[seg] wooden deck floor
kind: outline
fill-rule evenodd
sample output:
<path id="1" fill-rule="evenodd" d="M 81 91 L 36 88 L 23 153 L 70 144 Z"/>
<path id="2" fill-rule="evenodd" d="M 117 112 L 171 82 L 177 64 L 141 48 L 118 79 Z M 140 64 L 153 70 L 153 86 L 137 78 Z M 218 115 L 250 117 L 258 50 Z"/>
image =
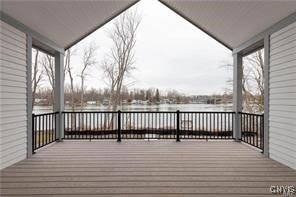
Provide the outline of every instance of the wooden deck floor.
<path id="1" fill-rule="evenodd" d="M 296 172 L 293 170 L 265 157 L 260 153 L 245 145 L 236 142 L 228 141 L 201 142 L 197 141 L 185 141 L 178 143 L 171 141 L 157 141 L 153 142 L 139 141 L 124 141 L 120 143 L 112 141 L 65 141 L 53 145 L 38 152 L 34 156 L 1 171 L 1 196 L 12 196 L 16 195 L 23 196 L 103 196 L 218 196 L 266 196 L 271 195 L 269 189 L 271 185 L 296 185 Z"/>

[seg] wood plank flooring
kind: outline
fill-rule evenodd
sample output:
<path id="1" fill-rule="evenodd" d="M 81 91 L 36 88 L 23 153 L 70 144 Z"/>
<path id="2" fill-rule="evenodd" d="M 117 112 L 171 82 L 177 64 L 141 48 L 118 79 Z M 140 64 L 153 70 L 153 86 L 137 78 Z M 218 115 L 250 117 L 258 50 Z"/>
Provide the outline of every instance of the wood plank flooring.
<path id="1" fill-rule="evenodd" d="M 0 182 L 0 196 L 118 196 L 137 196 L 141 197 L 156 196 L 264 196 L 272 195 L 269 190 L 271 185 L 296 185 L 296 171 L 268 158 L 264 157 L 261 153 L 246 145 L 231 141 L 183 141 L 179 143 L 172 141 L 137 141 L 127 140 L 120 143 L 113 141 L 66 141 L 54 144 L 39 151 L 32 157 L 16 164 L 1 171 Z"/>

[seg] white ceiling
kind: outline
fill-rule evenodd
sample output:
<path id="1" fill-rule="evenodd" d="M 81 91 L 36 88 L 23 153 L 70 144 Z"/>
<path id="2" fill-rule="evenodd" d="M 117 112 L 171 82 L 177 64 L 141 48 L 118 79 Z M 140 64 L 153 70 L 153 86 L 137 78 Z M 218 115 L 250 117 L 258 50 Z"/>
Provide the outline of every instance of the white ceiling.
<path id="1" fill-rule="evenodd" d="M 101 26 L 127 8 L 137 2 L 136 0 L 83 0 L 79 1 L 77 0 L 73 1 L 67 0 L 27 0 L 23 1 L 19 0 L 1 0 L 1 11 L 12 17 L 32 29 L 50 39 L 62 48 L 67 48 L 89 33 Z"/>
<path id="2" fill-rule="evenodd" d="M 160 1 L 186 18 L 190 21 L 222 42 L 230 48 L 235 48 L 252 37 L 263 31 L 277 22 L 291 14 L 296 12 L 296 0 L 160 0 Z"/>
<path id="3" fill-rule="evenodd" d="M 62 48 L 67 48 L 101 26 L 121 12 L 137 2 L 137 0 L 71 0 L 28 0 L 24 1 L 16 0 L 1 0 L 1 11 L 14 18 L 30 28 L 43 35 L 54 42 Z M 250 0 L 180 0 L 159 0 L 163 3 L 180 14 L 224 44 L 230 48 L 234 48 L 284 18 L 296 11 L 296 0 L 291 0 L 287 1 L 283 0 L 256 0 L 258 1 Z"/>

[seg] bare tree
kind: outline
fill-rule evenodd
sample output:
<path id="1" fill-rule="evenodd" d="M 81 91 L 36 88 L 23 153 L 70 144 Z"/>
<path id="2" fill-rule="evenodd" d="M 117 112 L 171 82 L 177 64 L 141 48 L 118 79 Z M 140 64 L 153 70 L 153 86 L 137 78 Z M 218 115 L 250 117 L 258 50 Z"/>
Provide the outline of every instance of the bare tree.
<path id="1" fill-rule="evenodd" d="M 243 63 L 244 65 L 243 70 L 244 68 L 243 87 L 243 94 L 245 102 L 245 110 L 252 112 L 260 112 L 264 111 L 264 81 L 263 77 L 264 73 L 264 57 L 263 50 L 259 50 L 254 53 L 244 58 L 244 62 Z"/>
<path id="2" fill-rule="evenodd" d="M 109 54 L 105 58 L 101 64 L 101 68 L 103 69 L 105 78 L 109 86 L 110 90 L 110 101 L 109 108 L 116 112 L 118 106 L 120 103 L 120 94 L 124 84 L 123 84 L 125 80 L 129 75 L 134 68 L 134 59 L 135 54 L 134 50 L 136 43 L 136 33 L 140 23 L 141 19 L 137 12 L 124 12 L 118 19 L 114 21 L 112 29 L 109 33 L 109 37 L 113 44 Z"/>
<path id="3" fill-rule="evenodd" d="M 75 91 L 74 84 L 73 67 L 71 67 L 71 57 L 76 54 L 75 53 L 76 50 L 69 49 L 66 51 L 65 60 L 65 72 L 66 70 L 68 74 L 70 79 L 70 89 L 71 95 L 70 93 L 71 98 L 70 103 L 72 111 L 76 110 L 75 109 Z"/>
<path id="4" fill-rule="evenodd" d="M 51 55 L 45 54 L 44 53 L 41 59 L 41 63 L 43 67 L 47 78 L 51 89 L 51 100 L 50 98 L 52 105 L 54 102 L 54 86 L 55 74 L 54 63 L 54 59 Z"/>
<path id="5" fill-rule="evenodd" d="M 39 88 L 41 80 L 42 80 L 43 76 L 43 71 L 40 67 L 38 63 L 39 51 L 37 48 L 35 51 L 35 56 L 34 60 L 35 60 L 32 66 L 32 82 L 31 80 L 32 88 L 32 108 L 34 108 L 34 106 L 36 98 L 36 93 L 38 88 Z"/>
<path id="6" fill-rule="evenodd" d="M 82 56 L 82 69 L 79 75 L 81 84 L 80 87 L 81 88 L 80 93 L 81 111 L 83 110 L 84 102 L 84 98 L 85 80 L 88 75 L 88 69 L 92 67 L 97 63 L 96 58 L 96 52 L 97 48 L 94 44 L 90 43 L 87 47 L 84 48 Z"/>
<path id="7" fill-rule="evenodd" d="M 243 109 L 244 111 L 253 112 L 263 112 L 264 110 L 264 81 L 263 77 L 264 73 L 264 57 L 263 50 L 259 50 L 243 58 L 242 71 L 243 69 L 242 85 L 243 105 Z M 227 64 L 222 66 L 225 68 L 233 68 L 233 64 Z M 228 84 L 232 86 L 233 82 L 233 79 L 227 81 Z"/>

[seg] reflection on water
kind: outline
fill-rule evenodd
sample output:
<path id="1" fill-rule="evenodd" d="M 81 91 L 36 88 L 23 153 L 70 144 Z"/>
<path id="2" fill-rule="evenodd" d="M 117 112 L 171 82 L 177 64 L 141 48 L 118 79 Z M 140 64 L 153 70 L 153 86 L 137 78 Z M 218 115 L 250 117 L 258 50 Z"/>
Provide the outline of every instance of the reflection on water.
<path id="1" fill-rule="evenodd" d="M 210 104 L 161 104 L 159 105 L 125 105 L 120 107 L 120 110 L 125 111 L 178 111 L 176 110 L 185 111 L 232 111 L 232 104 L 222 104 L 218 105 Z M 32 112 L 36 114 L 43 113 L 52 112 L 52 107 L 50 106 L 34 106 L 34 111 Z M 108 106 L 101 106 L 89 105 L 84 107 L 83 111 L 104 111 L 108 110 Z M 70 107 L 66 105 L 65 111 L 71 111 Z M 80 108 L 77 107 L 76 111 L 80 111 Z"/>

